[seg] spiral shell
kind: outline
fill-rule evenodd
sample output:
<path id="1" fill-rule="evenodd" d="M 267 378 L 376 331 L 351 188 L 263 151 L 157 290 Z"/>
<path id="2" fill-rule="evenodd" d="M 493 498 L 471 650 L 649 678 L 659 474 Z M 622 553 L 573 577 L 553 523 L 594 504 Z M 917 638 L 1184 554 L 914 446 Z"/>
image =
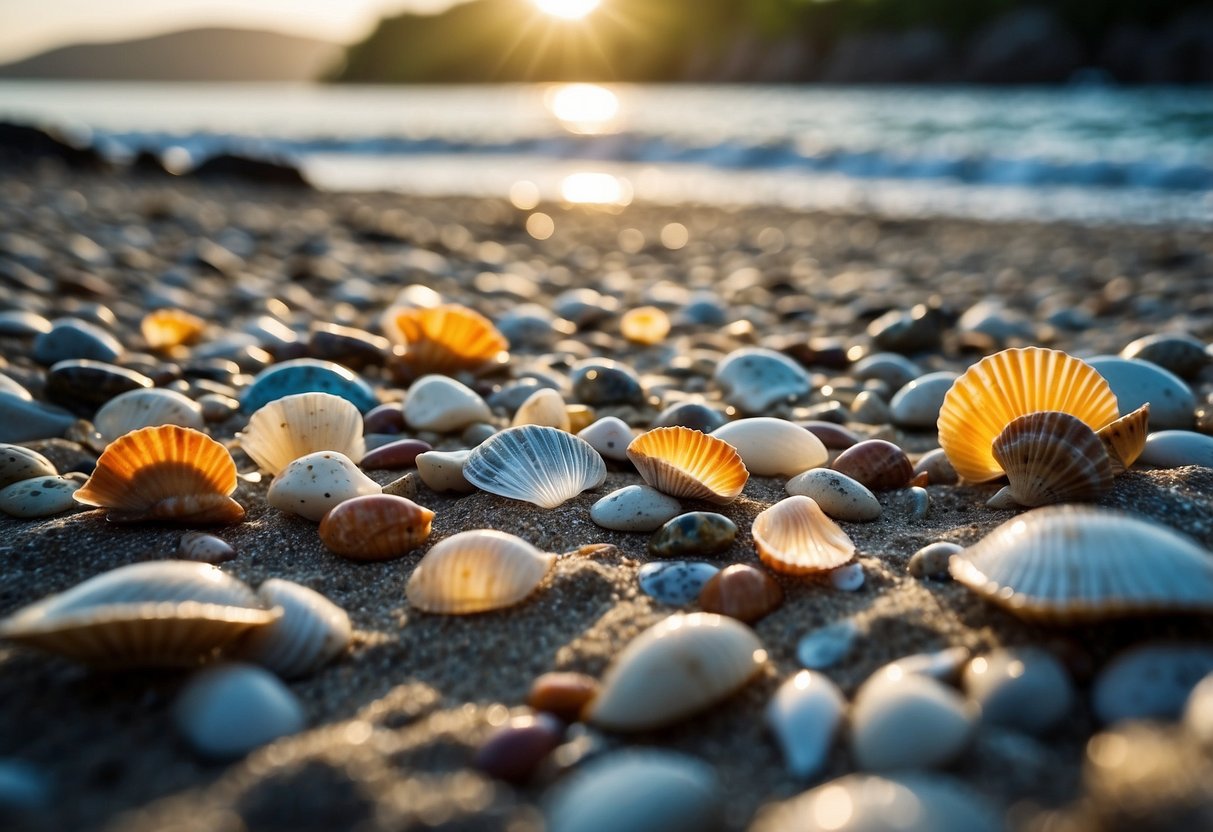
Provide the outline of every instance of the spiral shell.
<path id="1" fill-rule="evenodd" d="M 1118 476 L 1132 466 L 1144 450 L 1149 429 L 1149 418 L 1150 404 L 1146 404 L 1100 429 L 1097 434 L 1104 446 L 1110 460 L 1113 476 Z"/>
<path id="2" fill-rule="evenodd" d="M 434 512 L 406 498 L 387 494 L 372 494 L 352 498 L 336 505 L 322 519 L 319 528 L 319 535 L 325 546 L 335 553 L 356 560 L 377 561 L 401 557 L 429 539 Z"/>
<path id="3" fill-rule="evenodd" d="M 202 318 L 180 309 L 162 309 L 148 313 L 141 321 L 141 331 L 147 346 L 155 351 L 194 343 L 200 338 L 207 324 Z"/>
<path id="4" fill-rule="evenodd" d="M 140 429 L 127 434 L 110 444 L 97 462 L 94 472 L 74 496 L 79 503 L 108 508 L 108 519 L 120 522 L 155 520 L 185 523 L 234 523 L 244 519 L 245 510 L 229 496 L 236 488 L 236 468 L 231 456 L 224 446 L 199 431 L 173 425 L 165 425 Z"/>
<path id="5" fill-rule="evenodd" d="M 205 425 L 201 406 L 181 393 L 161 388 L 142 388 L 123 393 L 110 400 L 99 409 L 94 418 L 94 427 L 106 444 L 110 443 L 129 432 L 142 428 L 170 424 L 201 430 Z"/>
<path id="6" fill-rule="evenodd" d="M 1005 350 L 982 359 L 958 378 L 945 397 L 938 422 L 940 444 L 960 476 L 975 483 L 997 478 L 1004 472 L 992 453 L 993 440 L 1016 418 L 1038 411 L 1060 411 L 1076 417 L 1093 430 L 1098 430 L 1118 418 L 1117 400 L 1104 378 L 1088 364 L 1063 352 L 1035 347 Z"/>
<path id="7" fill-rule="evenodd" d="M 899 446 L 884 440 L 870 439 L 859 442 L 839 455 L 831 466 L 832 469 L 848 476 L 867 488 L 876 491 L 887 490 L 906 487 L 914 476 L 914 468 L 907 455 Z"/>
<path id="8" fill-rule="evenodd" d="M 364 457 L 363 420 L 357 407 L 344 398 L 324 392 L 310 392 L 286 396 L 266 404 L 252 415 L 245 430 L 238 436 L 242 448 L 262 469 L 277 477 L 292 461 L 317 451 L 333 451 L 341 453 L 356 463 Z"/>
<path id="9" fill-rule="evenodd" d="M 628 447 L 627 454 L 644 480 L 659 491 L 677 498 L 698 499 L 722 505 L 732 502 L 742 491 L 749 477 L 749 473 L 737 450 L 725 441 L 689 428 L 674 426 L 653 429 L 635 438 Z"/>
<path id="10" fill-rule="evenodd" d="M 258 588 L 257 595 L 269 608 L 279 608 L 284 612 L 276 621 L 249 634 L 239 647 L 239 657 L 266 667 L 282 678 L 291 679 L 309 675 L 328 663 L 348 647 L 352 633 L 349 616 L 343 609 L 319 593 L 305 586 L 287 580 L 269 579 Z"/>
<path id="11" fill-rule="evenodd" d="M 473 450 L 462 469 L 466 480 L 481 489 L 497 495 L 532 503 L 543 508 L 555 508 L 583 491 L 600 486 L 606 477 L 605 464 L 598 452 L 584 440 L 556 428 L 533 425 L 526 425 L 508 429 L 494 435 Z"/>
<path id="12" fill-rule="evenodd" d="M 854 544 L 844 531 L 825 514 L 813 499 L 803 496 L 791 496 L 773 505 L 756 516 L 752 526 L 752 537 L 760 558 L 770 569 L 784 574 L 801 575 L 834 569 L 850 561 L 856 552 Z"/>
<path id="13" fill-rule="evenodd" d="M 1042 411 L 1014 419 L 994 442 L 992 448 L 993 455 L 1006 472 L 1009 482 L 1007 493 L 1019 505 L 1033 507 L 1056 503 L 1095 499 L 1110 490 L 1113 475 L 1109 456 L 1098 436 L 1076 417 L 1058 411 Z"/>
<path id="14" fill-rule="evenodd" d="M 505 608 L 521 602 L 539 586 L 555 561 L 555 555 L 543 552 L 520 538 L 498 531 L 483 529 L 459 533 L 443 540 L 431 548 L 418 564 L 408 582 L 406 593 L 410 605 L 425 612 L 449 614 L 469 614 Z"/>
<path id="15" fill-rule="evenodd" d="M 389 308 L 382 319 L 385 332 L 394 343 L 405 345 L 405 352 L 398 359 L 416 376 L 432 373 L 449 375 L 462 370 L 475 370 L 491 362 L 509 346 L 508 341 L 487 318 L 467 307 L 452 304 L 429 308 Z"/>

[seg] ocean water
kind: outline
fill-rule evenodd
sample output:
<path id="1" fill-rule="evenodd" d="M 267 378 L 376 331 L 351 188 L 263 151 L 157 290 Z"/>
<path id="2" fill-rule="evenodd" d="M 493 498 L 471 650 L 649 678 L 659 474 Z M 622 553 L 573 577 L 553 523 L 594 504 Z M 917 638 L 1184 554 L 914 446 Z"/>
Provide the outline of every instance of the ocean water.
<path id="1" fill-rule="evenodd" d="M 221 149 L 295 158 L 318 186 L 339 190 L 394 189 L 421 193 L 510 196 L 523 206 L 542 198 L 619 205 L 631 200 L 781 205 L 793 208 L 871 211 L 898 216 L 934 215 L 1129 223 L 1213 223 L 1213 94 L 1207 89 L 1082 86 L 1052 89 L 869 87 L 510 85 L 454 87 L 335 87 L 300 85 L 187 85 L 108 83 L 1 82 L 0 117 L 52 124 L 79 131 L 117 158 L 151 148 L 180 168 Z"/>

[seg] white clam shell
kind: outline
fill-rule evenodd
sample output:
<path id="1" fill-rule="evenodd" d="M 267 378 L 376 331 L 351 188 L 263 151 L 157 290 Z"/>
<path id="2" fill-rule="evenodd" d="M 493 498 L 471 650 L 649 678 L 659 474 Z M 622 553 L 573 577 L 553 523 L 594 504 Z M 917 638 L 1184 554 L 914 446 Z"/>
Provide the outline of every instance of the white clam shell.
<path id="1" fill-rule="evenodd" d="M 634 438 L 634 433 L 627 423 L 618 417 L 608 416 L 597 420 L 579 432 L 577 436 L 585 440 L 606 459 L 621 461 L 627 461 L 627 448 Z"/>
<path id="2" fill-rule="evenodd" d="M 181 393 L 161 388 L 149 388 L 128 391 L 117 396 L 105 403 L 96 413 L 93 420 L 95 429 L 107 444 L 127 433 L 140 428 L 170 424 L 202 430 L 205 424 L 201 406 Z"/>
<path id="3" fill-rule="evenodd" d="M 625 647 L 604 675 L 601 692 L 587 707 L 586 718 L 595 725 L 618 731 L 640 731 L 653 729 L 682 720 L 713 705 L 734 693 L 756 676 L 766 662 L 767 654 L 753 630 L 735 619 L 706 613 L 672 615 L 645 631 Z"/>
<path id="4" fill-rule="evenodd" d="M 318 523 L 329 510 L 339 503 L 356 496 L 381 493 L 381 487 L 361 471 L 353 461 L 339 452 L 323 451 L 310 454 L 293 461 L 272 482 L 266 497 L 268 504 L 282 511 L 295 514 Z"/>
<path id="5" fill-rule="evenodd" d="M 555 555 L 543 552 L 520 538 L 498 531 L 484 529 L 463 532 L 444 539 L 430 549 L 418 564 L 408 582 L 406 593 L 410 605 L 427 613 L 468 614 L 505 608 L 521 602 L 539 586 L 555 561 Z"/>
<path id="6" fill-rule="evenodd" d="M 343 609 L 319 593 L 305 586 L 283 579 L 269 579 L 260 586 L 257 593 L 267 607 L 282 607 L 283 615 L 277 621 L 252 633 L 241 645 L 240 658 L 264 666 L 286 680 L 311 674 L 343 652 L 348 646 L 352 633 L 349 616 Z"/>
<path id="7" fill-rule="evenodd" d="M 881 770 L 942 766 L 956 758 L 972 740 L 977 722 L 977 709 L 953 690 L 926 675 L 906 674 L 896 667 L 887 667 L 878 671 L 863 684 L 856 694 L 851 714 L 851 747 L 856 763 L 864 769 Z"/>
<path id="8" fill-rule="evenodd" d="M 879 519 L 883 509 L 872 491 L 851 477 L 828 468 L 812 468 L 790 479 L 785 486 L 786 493 L 791 496 L 803 496 L 813 499 L 829 517 L 840 520 L 856 522 L 864 522 Z"/>
<path id="9" fill-rule="evenodd" d="M 409 388 L 403 411 L 407 424 L 414 429 L 445 433 L 457 431 L 477 422 L 491 422 L 492 416 L 489 406 L 475 391 L 452 378 L 440 375 L 427 375 L 419 379 Z"/>
<path id="10" fill-rule="evenodd" d="M 1157 365 L 1147 361 L 1109 356 L 1098 356 L 1087 361 L 1107 382 L 1115 395 L 1121 415 L 1129 413 L 1146 403 L 1150 404 L 1150 426 L 1159 429 L 1191 429 L 1194 423 L 1195 397 L 1190 387 L 1179 377 Z"/>
<path id="11" fill-rule="evenodd" d="M 804 780 L 813 777 L 822 770 L 846 709 L 846 701 L 840 689 L 826 675 L 808 670 L 802 670 L 782 683 L 768 705 L 765 713 L 767 724 L 779 743 L 788 769 L 796 778 Z"/>
<path id="12" fill-rule="evenodd" d="M 1061 621 L 1088 620 L 1152 611 L 1213 612 L 1213 555 L 1179 533 L 1146 520 L 1108 510 L 1061 506 L 1032 510 L 1001 525 L 983 539 L 951 559 L 950 568 L 953 577 L 977 593 L 1023 617 Z"/>
<path id="13" fill-rule="evenodd" d="M 302 704 L 281 681 L 262 668 L 240 663 L 229 663 L 199 671 L 182 689 L 173 707 L 174 722 L 179 732 L 199 754 L 212 759 L 233 759 L 281 737 L 297 733 L 307 726 Z"/>
<path id="14" fill-rule="evenodd" d="M 277 477 L 294 460 L 319 451 L 331 451 L 341 453 L 355 462 L 360 461 L 366 452 L 363 436 L 363 420 L 358 408 L 344 398 L 323 392 L 310 392 L 286 396 L 266 404 L 252 415 L 245 430 L 239 435 L 241 446 L 261 469 Z"/>
<path id="15" fill-rule="evenodd" d="M 589 443 L 566 432 L 554 428 L 538 426 L 520 426 L 500 432 L 473 449 L 463 469 L 464 478 L 479 488 L 497 495 L 524 501 L 548 509 L 555 508 L 583 491 L 600 486 L 606 477 L 605 462 Z"/>
<path id="16" fill-rule="evenodd" d="M 767 417 L 754 417 L 727 423 L 709 434 L 728 443 L 736 449 L 750 473 L 757 476 L 792 476 L 826 463 L 829 454 L 820 439 L 806 429 L 786 420 Z"/>
<path id="17" fill-rule="evenodd" d="M 854 543 L 839 526 L 829 519 L 813 499 L 802 496 L 791 496 L 779 502 L 760 513 L 755 519 L 751 531 L 755 546 L 763 562 L 773 570 L 786 574 L 805 574 L 834 569 L 847 563 L 855 554 Z"/>
<path id="18" fill-rule="evenodd" d="M 536 391 L 527 398 L 517 410 L 512 422 L 512 426 L 533 425 L 546 426 L 569 432 L 571 424 L 564 400 L 556 390 L 544 388 Z"/>
<path id="19" fill-rule="evenodd" d="M 456 451 L 430 451 L 419 454 L 415 459 L 418 475 L 425 485 L 436 492 L 450 492 L 471 493 L 476 489 L 465 477 L 463 472 L 471 449 Z"/>

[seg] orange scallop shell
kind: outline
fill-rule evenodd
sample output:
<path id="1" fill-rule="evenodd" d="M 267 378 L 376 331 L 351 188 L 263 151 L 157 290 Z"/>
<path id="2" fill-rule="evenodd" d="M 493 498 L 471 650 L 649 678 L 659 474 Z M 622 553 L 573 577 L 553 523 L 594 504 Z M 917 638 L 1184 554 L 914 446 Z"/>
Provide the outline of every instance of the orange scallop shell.
<path id="1" fill-rule="evenodd" d="M 180 309 L 161 309 L 148 313 L 141 321 L 141 332 L 148 346 L 152 349 L 166 349 L 196 342 L 205 329 L 206 323 L 202 318 Z"/>
<path id="2" fill-rule="evenodd" d="M 814 500 L 805 496 L 792 496 L 780 501 L 757 515 L 752 525 L 752 537 L 760 558 L 770 569 L 784 574 L 801 575 L 827 571 L 846 564 L 855 555 L 855 545 L 844 531 L 826 515 Z"/>
<path id="3" fill-rule="evenodd" d="M 417 376 L 433 373 L 449 374 L 463 370 L 475 370 L 490 362 L 509 347 L 508 341 L 486 317 L 467 307 L 452 304 L 431 308 L 391 308 L 384 314 L 384 330 L 394 343 L 405 344 L 405 351 L 398 359 Z"/>
<path id="4" fill-rule="evenodd" d="M 1113 475 L 1118 476 L 1129 468 L 1141 456 L 1147 437 L 1150 406 L 1148 402 L 1139 408 L 1102 428 L 1097 433 L 1107 452 L 1111 462 Z"/>
<path id="5" fill-rule="evenodd" d="M 1030 347 L 1005 350 L 982 359 L 958 378 L 945 397 L 938 422 L 940 444 L 958 474 L 966 480 L 981 482 L 996 478 L 1004 472 L 992 453 L 992 443 L 1013 419 L 1038 411 L 1059 411 L 1075 416 L 1093 430 L 1099 430 L 1118 417 L 1117 401 L 1108 384 L 1096 370 L 1080 360 L 1061 351 Z"/>
<path id="6" fill-rule="evenodd" d="M 244 509 L 229 496 L 236 488 L 236 466 L 226 448 L 205 434 L 192 429 L 173 425 L 163 425 L 132 431 L 111 443 L 98 461 L 92 476 L 75 494 L 77 502 L 109 509 L 108 519 L 124 522 L 159 520 L 186 523 L 234 523 L 244 519 Z"/>
<path id="7" fill-rule="evenodd" d="M 1113 475 L 1109 456 L 1097 435 L 1079 419 L 1064 412 L 1042 411 L 1014 419 L 994 442 L 992 449 L 995 458 L 1007 473 L 1009 494 L 1020 505 L 1032 507 L 1058 503 L 1095 499 L 1110 489 Z"/>
<path id="8" fill-rule="evenodd" d="M 661 492 L 678 498 L 697 499 L 723 505 L 731 502 L 740 494 L 749 478 L 749 473 L 736 449 L 727 442 L 690 428 L 676 426 L 656 428 L 640 435 L 628 445 L 627 454 L 645 481 Z"/>
<path id="9" fill-rule="evenodd" d="M 336 505 L 322 519 L 319 528 L 319 535 L 325 546 L 335 553 L 355 560 L 378 561 L 400 557 L 429 539 L 434 512 L 406 498 L 385 494 L 372 494 L 352 498 Z"/>

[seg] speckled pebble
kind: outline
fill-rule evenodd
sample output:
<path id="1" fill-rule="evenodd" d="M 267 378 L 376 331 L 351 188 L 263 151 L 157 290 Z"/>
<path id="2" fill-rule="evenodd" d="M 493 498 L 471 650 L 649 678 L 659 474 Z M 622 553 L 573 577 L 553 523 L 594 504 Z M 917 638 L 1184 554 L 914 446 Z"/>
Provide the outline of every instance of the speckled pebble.
<path id="1" fill-rule="evenodd" d="M 40 453 L 18 445 L 0 444 L 0 488 L 25 480 L 41 477 L 53 477 L 59 473 L 49 459 Z"/>
<path id="2" fill-rule="evenodd" d="M 943 581 L 951 580 L 948 564 L 953 554 L 963 551 L 963 547 L 955 543 L 944 541 L 937 541 L 918 550 L 911 557 L 908 563 L 908 570 L 910 575 L 918 579 L 927 579 Z"/>
<path id="3" fill-rule="evenodd" d="M 640 567 L 638 574 L 639 586 L 645 594 L 665 604 L 676 606 L 683 606 L 697 601 L 703 588 L 711 578 L 719 572 L 719 568 L 706 562 L 686 561 L 664 561 L 646 563 Z"/>
<path id="4" fill-rule="evenodd" d="M 215 564 L 226 562 L 235 559 L 236 553 L 232 546 L 217 536 L 207 533 L 194 531 L 184 534 L 178 543 L 177 556 L 182 559 Z"/>
<path id="5" fill-rule="evenodd" d="M 1194 378 L 1207 366 L 1213 362 L 1213 358 L 1203 342 L 1188 333 L 1156 333 L 1137 339 L 1126 346 L 1120 354 L 1123 358 L 1144 360 L 1162 367 L 1180 377 L 1186 379 Z"/>
<path id="6" fill-rule="evenodd" d="M 635 436 L 627 423 L 617 417 L 610 416 L 599 419 L 576 434 L 587 442 L 605 459 L 624 462 L 628 459 L 626 449 Z"/>
<path id="7" fill-rule="evenodd" d="M 805 496 L 814 499 L 824 512 L 833 519 L 855 522 L 868 522 L 880 517 L 882 510 L 880 503 L 870 490 L 852 478 L 842 473 L 825 468 L 814 468 L 792 478 L 785 486 L 786 493 L 793 496 Z"/>
<path id="8" fill-rule="evenodd" d="M 614 491 L 596 502 L 591 508 L 590 517 L 595 524 L 607 529 L 630 532 L 652 532 L 679 514 L 683 510 L 678 501 L 646 485 L 632 485 Z"/>
<path id="9" fill-rule="evenodd" d="M 842 662 L 854 648 L 861 633 L 860 627 L 852 620 L 846 619 L 809 632 L 799 640 L 796 650 L 797 659 L 803 667 L 818 670 L 830 668 Z"/>
<path id="10" fill-rule="evenodd" d="M 26 518 L 48 517 L 65 512 L 78 507 L 72 495 L 80 488 L 80 484 L 64 477 L 52 476 L 21 480 L 0 489 L 0 510 L 11 516 Z"/>
<path id="11" fill-rule="evenodd" d="M 659 528 L 649 540 L 648 550 L 651 555 L 664 558 L 710 555 L 725 551 L 733 544 L 737 534 L 737 526 L 726 517 L 718 513 L 697 511 L 684 514 L 672 519 Z"/>
<path id="12" fill-rule="evenodd" d="M 292 461 L 272 482 L 266 497 L 268 504 L 282 511 L 298 515 L 314 522 L 319 522 L 328 511 L 341 502 L 356 496 L 381 493 L 380 486 L 360 471 L 353 461 L 337 451 L 319 451 Z"/>
<path id="13" fill-rule="evenodd" d="M 745 414 L 761 414 L 779 402 L 792 402 L 808 394 L 813 387 L 808 373 L 791 359 L 775 351 L 762 348 L 742 348 L 731 353 L 717 366 L 714 379 L 725 391 L 726 401 Z"/>
<path id="14" fill-rule="evenodd" d="M 981 707 L 982 722 L 1000 725 L 1038 735 L 1046 733 L 1059 725 L 1071 712 L 1075 699 L 1073 685 L 1065 668 L 1055 657 L 1042 650 L 1029 647 L 1003 649 L 972 659 L 965 668 L 962 677 L 963 689 L 969 697 Z"/>

